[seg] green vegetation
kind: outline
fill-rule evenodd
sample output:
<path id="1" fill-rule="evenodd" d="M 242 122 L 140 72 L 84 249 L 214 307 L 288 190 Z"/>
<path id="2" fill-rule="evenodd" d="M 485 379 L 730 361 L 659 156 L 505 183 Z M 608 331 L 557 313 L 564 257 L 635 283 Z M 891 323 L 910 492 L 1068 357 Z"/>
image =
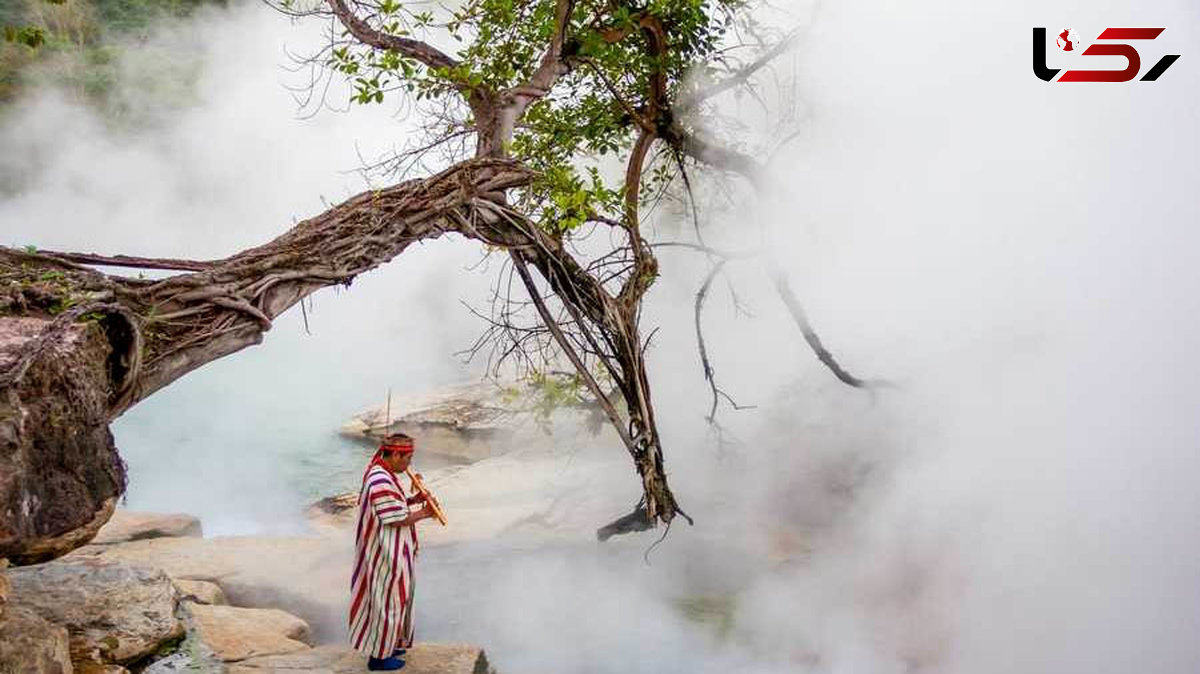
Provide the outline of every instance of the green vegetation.
<path id="1" fill-rule="evenodd" d="M 10 0 L 0 4 L 0 24 L 3 28 L 3 39 L 0 43 L 0 103 L 10 102 L 32 85 L 42 83 L 53 84 L 88 102 L 105 107 L 112 105 L 112 94 L 116 78 L 117 57 L 122 46 L 144 38 L 155 21 L 189 16 L 197 7 L 208 4 L 223 4 L 224 0 Z"/>
<path id="2" fill-rule="evenodd" d="M 748 0 L 649 0 L 642 2 L 579 0 L 571 4 L 562 56 L 571 66 L 551 95 L 542 96 L 526 111 L 506 153 L 538 172 L 538 181 L 522 195 L 521 206 L 547 230 L 565 236 L 601 214 L 620 214 L 625 187 L 620 180 L 604 176 L 594 162 L 629 152 L 639 131 L 639 116 L 651 117 L 643 125 L 658 125 L 666 136 L 678 104 L 686 98 L 686 75 L 726 75 L 722 50 L 739 21 L 758 38 L 765 32 L 747 16 L 738 17 Z M 377 104 L 396 94 L 437 101 L 452 110 L 464 92 L 502 91 L 530 80 L 557 28 L 555 0 L 470 0 L 434 11 L 429 3 L 371 0 L 358 6 L 370 25 L 386 35 L 422 39 L 434 34 L 448 34 L 457 46 L 454 65 L 431 65 L 404 53 L 354 42 L 332 44 L 327 64 L 353 87 L 352 103 Z M 640 180 L 645 201 L 656 198 L 677 175 L 677 162 L 663 161 L 647 169 Z M 315 8 L 319 0 L 274 0 L 284 8 L 293 11 Z M 441 131 L 448 138 L 463 130 L 452 126 Z"/>

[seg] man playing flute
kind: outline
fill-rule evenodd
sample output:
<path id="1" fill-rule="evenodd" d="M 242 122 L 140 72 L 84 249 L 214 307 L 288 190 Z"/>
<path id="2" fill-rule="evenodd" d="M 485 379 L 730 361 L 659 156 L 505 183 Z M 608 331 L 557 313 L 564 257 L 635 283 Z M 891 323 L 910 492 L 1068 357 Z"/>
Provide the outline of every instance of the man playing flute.
<path id="1" fill-rule="evenodd" d="M 434 516 L 429 507 L 410 508 L 426 500 L 422 495 L 407 496 L 397 477 L 409 467 L 415 447 L 412 438 L 402 433 L 386 436 L 364 473 L 359 499 L 359 513 L 356 529 L 356 551 L 351 586 L 351 605 L 349 615 L 350 639 L 354 648 L 368 656 L 368 671 L 396 671 L 404 666 L 403 655 L 413 642 L 413 617 L 414 569 L 418 546 L 415 523 Z"/>

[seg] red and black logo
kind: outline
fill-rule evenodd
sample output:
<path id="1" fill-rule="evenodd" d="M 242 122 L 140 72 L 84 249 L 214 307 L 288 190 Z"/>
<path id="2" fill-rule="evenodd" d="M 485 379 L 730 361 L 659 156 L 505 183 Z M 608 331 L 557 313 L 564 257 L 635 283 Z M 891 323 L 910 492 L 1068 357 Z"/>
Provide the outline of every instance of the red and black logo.
<path id="1" fill-rule="evenodd" d="M 1034 27 L 1033 32 L 1033 69 L 1036 76 L 1047 82 L 1128 82 L 1136 78 L 1141 70 L 1141 58 L 1139 52 L 1132 45 L 1117 41 L 1155 40 L 1166 28 L 1107 28 L 1096 38 L 1097 42 L 1089 46 L 1081 52 L 1081 56 L 1121 56 L 1128 62 L 1124 70 L 1068 70 L 1055 80 L 1060 70 L 1047 67 L 1047 32 L 1045 27 Z M 1180 55 L 1164 55 L 1141 77 L 1140 81 L 1155 81 L 1178 59 Z M 1059 49 L 1065 52 L 1077 51 L 1081 44 L 1073 30 L 1065 29 L 1057 35 L 1056 44 Z"/>

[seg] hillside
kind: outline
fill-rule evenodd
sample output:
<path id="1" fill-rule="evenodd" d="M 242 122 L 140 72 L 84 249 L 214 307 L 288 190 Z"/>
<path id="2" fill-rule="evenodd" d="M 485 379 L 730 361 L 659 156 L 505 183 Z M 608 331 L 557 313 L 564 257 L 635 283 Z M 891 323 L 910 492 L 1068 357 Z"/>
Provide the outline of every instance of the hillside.
<path id="1" fill-rule="evenodd" d="M 159 22 L 186 18 L 205 5 L 223 5 L 225 0 L 11 0 L 0 4 L 0 24 L 3 28 L 4 40 L 0 42 L 0 105 L 10 103 L 36 84 L 51 84 L 71 95 L 105 108 L 113 107 L 112 92 L 116 79 L 118 58 L 122 51 L 145 40 L 151 27 Z"/>

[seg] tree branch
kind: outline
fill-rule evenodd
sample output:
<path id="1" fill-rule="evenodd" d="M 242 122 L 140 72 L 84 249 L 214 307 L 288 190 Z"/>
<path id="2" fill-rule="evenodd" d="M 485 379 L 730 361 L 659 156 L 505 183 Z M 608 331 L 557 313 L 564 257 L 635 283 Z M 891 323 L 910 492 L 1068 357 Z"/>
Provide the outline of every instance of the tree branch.
<path id="1" fill-rule="evenodd" d="M 641 179 L 646 156 L 655 138 L 653 133 L 643 129 L 640 133 L 631 151 L 626 170 L 625 181 L 625 226 L 627 230 L 634 260 L 634 270 L 625 281 L 619 295 L 623 300 L 641 296 L 657 272 L 657 264 L 641 237 L 639 218 L 639 199 Z"/>
<path id="2" fill-rule="evenodd" d="M 625 430 L 625 422 L 587 368 L 547 308 L 529 272 L 525 259 L 520 251 L 513 249 L 510 253 L 517 271 L 544 323 L 607 415 L 624 443 L 631 453 L 636 453 L 636 445 L 633 439 Z"/>
<path id="3" fill-rule="evenodd" d="M 557 80 L 569 71 L 569 66 L 563 58 L 563 50 L 572 12 L 574 8 L 574 0 L 557 0 L 555 12 L 555 30 L 550 43 L 539 64 L 527 81 L 503 92 L 505 103 L 497 116 L 498 130 L 501 139 L 506 143 L 511 137 L 516 124 L 523 116 L 529 105 L 548 94 Z"/>
<path id="4" fill-rule="evenodd" d="M 824 346 L 821 340 L 812 327 L 802 306 L 792 290 L 784 273 L 776 267 L 772 265 L 771 276 L 779 295 L 784 302 L 808 344 L 818 358 L 839 380 L 848 385 L 857 388 L 865 388 L 869 386 L 869 382 L 852 375 L 841 367 L 834 357 Z"/>
<path id="5" fill-rule="evenodd" d="M 130 268 L 187 271 L 201 271 L 211 268 L 220 261 L 201 261 L 165 258 L 149 258 L 123 255 L 107 256 L 91 253 L 82 253 L 39 250 L 38 253 L 44 255 L 80 264 L 95 265 Z"/>
<path id="6" fill-rule="evenodd" d="M 725 79 L 684 96 L 674 107 L 678 113 L 686 113 L 702 102 L 719 95 L 729 90 L 746 83 L 756 72 L 787 51 L 793 44 L 800 33 L 799 28 L 791 32 L 757 59 L 739 70 Z"/>
<path id="7" fill-rule="evenodd" d="M 509 90 L 515 98 L 526 99 L 525 106 L 531 101 L 541 97 L 548 93 L 558 79 L 569 71 L 569 66 L 563 58 L 563 50 L 572 12 L 574 8 L 574 0 L 558 0 L 555 11 L 555 31 L 550 44 L 540 60 L 539 65 L 524 83 Z"/>
<path id="8" fill-rule="evenodd" d="M 763 165 L 751 156 L 705 140 L 682 126 L 677 119 L 673 119 L 669 128 L 663 137 L 669 143 L 683 153 L 701 162 L 717 168 L 737 173 L 749 181 L 760 193 L 764 187 L 763 181 L 764 169 Z"/>
<path id="9" fill-rule="evenodd" d="M 413 59 L 431 68 L 454 68 L 459 62 L 426 42 L 384 33 L 373 28 L 351 10 L 344 0 L 327 0 L 334 14 L 346 29 L 359 41 L 377 49 L 394 51 Z"/>

